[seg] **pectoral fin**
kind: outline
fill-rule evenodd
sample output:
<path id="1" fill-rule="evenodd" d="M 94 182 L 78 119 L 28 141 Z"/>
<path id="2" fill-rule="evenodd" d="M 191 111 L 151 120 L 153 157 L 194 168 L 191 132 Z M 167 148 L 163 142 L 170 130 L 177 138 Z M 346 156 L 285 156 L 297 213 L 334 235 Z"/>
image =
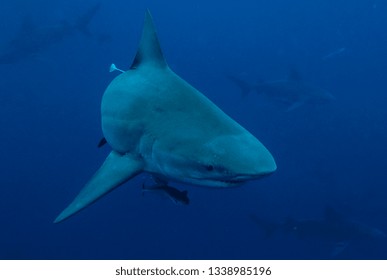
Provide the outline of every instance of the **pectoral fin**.
<path id="1" fill-rule="evenodd" d="M 143 163 L 141 159 L 136 158 L 131 155 L 122 155 L 116 152 L 112 151 L 103 164 L 86 185 L 68 207 L 61 212 L 54 222 L 56 223 L 60 222 L 76 213 L 92 203 L 107 193 L 133 177 L 142 171 L 143 167 Z"/>

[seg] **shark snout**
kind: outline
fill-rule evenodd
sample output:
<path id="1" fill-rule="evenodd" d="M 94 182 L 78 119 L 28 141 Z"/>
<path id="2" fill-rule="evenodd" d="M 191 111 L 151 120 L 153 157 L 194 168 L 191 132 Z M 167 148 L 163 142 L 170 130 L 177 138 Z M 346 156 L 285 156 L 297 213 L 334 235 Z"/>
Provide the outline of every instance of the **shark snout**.
<path id="1" fill-rule="evenodd" d="M 225 167 L 226 172 L 217 175 L 223 175 L 232 181 L 243 182 L 250 180 L 258 179 L 273 173 L 277 168 L 276 163 L 272 155 L 266 147 L 257 139 L 252 135 L 246 131 L 239 135 L 226 138 L 219 138 L 216 142 L 216 147 L 222 147 L 224 152 L 225 153 L 217 157 L 219 166 L 220 165 Z"/>
<path id="2" fill-rule="evenodd" d="M 257 140 L 255 144 L 255 149 L 252 149 L 250 153 L 246 155 L 246 163 L 248 163 L 245 168 L 246 172 L 241 173 L 237 176 L 240 178 L 246 178 L 245 180 L 257 179 L 271 174 L 276 171 L 277 167 L 276 163 L 272 155 L 266 148 L 266 147 Z"/>
<path id="3" fill-rule="evenodd" d="M 217 174 L 219 175 L 212 178 L 212 179 L 227 183 L 231 185 L 237 185 L 245 183 L 247 181 L 253 180 L 260 179 L 269 175 L 276 171 L 277 167 L 274 159 L 268 150 L 262 146 L 261 146 L 258 153 L 251 152 L 249 157 L 240 158 L 240 162 L 235 161 L 233 165 L 227 170 L 227 174 Z"/>

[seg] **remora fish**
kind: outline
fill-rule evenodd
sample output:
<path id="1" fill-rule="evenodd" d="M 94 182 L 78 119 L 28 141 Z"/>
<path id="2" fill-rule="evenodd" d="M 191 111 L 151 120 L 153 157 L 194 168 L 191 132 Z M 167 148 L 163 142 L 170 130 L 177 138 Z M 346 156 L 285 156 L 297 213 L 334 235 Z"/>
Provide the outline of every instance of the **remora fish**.
<path id="1" fill-rule="evenodd" d="M 101 112 L 104 138 L 112 150 L 102 165 L 70 205 L 54 221 L 59 222 L 73 215 L 115 188 L 142 172 L 147 172 L 167 181 L 176 181 L 212 187 L 230 187 L 237 186 L 248 180 L 257 179 L 272 173 L 276 170 L 276 164 L 271 154 L 259 140 L 226 114 L 202 94 L 172 71 L 168 66 L 163 56 L 150 13 L 147 11 L 142 35 L 137 53 L 130 69 L 116 77 L 107 88 L 102 99 Z M 99 144 L 103 145 L 104 140 Z"/>
<path id="2" fill-rule="evenodd" d="M 155 185 L 151 186 L 147 186 L 143 183 L 142 190 L 143 192 L 147 192 L 160 193 L 168 197 L 174 204 L 179 205 L 188 205 L 190 202 L 188 195 L 188 191 L 184 190 L 185 191 L 181 191 L 176 188 L 170 186 L 165 182 L 158 181 Z"/>

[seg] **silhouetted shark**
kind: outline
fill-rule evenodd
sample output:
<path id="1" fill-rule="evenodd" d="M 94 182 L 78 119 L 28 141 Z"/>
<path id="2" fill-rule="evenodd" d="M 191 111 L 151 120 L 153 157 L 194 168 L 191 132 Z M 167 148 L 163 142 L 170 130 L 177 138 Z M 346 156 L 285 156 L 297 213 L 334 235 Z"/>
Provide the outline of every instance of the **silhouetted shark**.
<path id="1" fill-rule="evenodd" d="M 91 35 L 88 29 L 88 25 L 99 9 L 99 3 L 92 7 L 80 17 L 72 24 L 66 21 L 60 22 L 54 25 L 44 26 L 35 26 L 30 19 L 25 19 L 19 32 L 16 37 L 7 44 L 4 49 L 0 51 L 0 64 L 10 64 L 15 63 L 38 54 L 45 49 L 61 41 L 66 37 L 70 36 L 78 31 L 87 36 Z"/>
<path id="2" fill-rule="evenodd" d="M 269 98 L 283 103 L 288 107 L 287 111 L 290 111 L 306 103 L 313 103 L 317 104 L 329 102 L 335 99 L 333 95 L 326 90 L 303 81 L 300 76 L 296 71 L 292 71 L 287 79 L 278 80 L 261 82 L 254 84 L 250 84 L 243 80 L 234 76 L 228 76 L 228 78 L 236 84 L 241 90 L 243 95 L 247 95 L 251 91 L 255 91 L 260 94 L 264 94 Z"/>
<path id="3" fill-rule="evenodd" d="M 326 207 L 323 220 L 318 219 L 296 220 L 292 218 L 288 218 L 284 223 L 277 223 L 262 219 L 253 214 L 249 216 L 264 232 L 266 237 L 272 236 L 275 232 L 294 233 L 301 239 L 307 239 L 309 238 L 321 240 L 331 243 L 333 248 L 330 255 L 335 256 L 341 253 L 351 242 L 362 239 L 375 240 L 386 239 L 386 234 L 379 229 L 350 219 L 346 219 L 343 217 L 331 207 Z"/>
<path id="4" fill-rule="evenodd" d="M 59 222 L 75 214 L 106 194 L 142 172 L 147 172 L 167 181 L 176 181 L 211 187 L 232 187 L 237 186 L 249 180 L 259 179 L 276 171 L 276 164 L 272 155 L 260 141 L 192 86 L 181 78 L 170 69 L 164 58 L 150 13 L 147 11 L 139 47 L 131 68 L 118 76 L 109 84 L 103 96 L 101 107 L 102 128 L 104 137 L 99 144 L 100 147 L 106 142 L 112 149 L 102 165 L 71 203 L 60 213 L 54 222 Z"/>

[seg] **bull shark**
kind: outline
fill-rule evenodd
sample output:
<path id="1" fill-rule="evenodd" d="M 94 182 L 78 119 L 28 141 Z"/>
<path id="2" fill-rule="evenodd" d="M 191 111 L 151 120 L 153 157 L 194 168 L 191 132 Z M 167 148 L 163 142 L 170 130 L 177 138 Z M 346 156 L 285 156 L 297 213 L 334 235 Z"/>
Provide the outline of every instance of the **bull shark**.
<path id="1" fill-rule="evenodd" d="M 299 107 L 304 104 L 319 104 L 328 103 L 336 99 L 329 91 L 313 85 L 304 81 L 297 72 L 293 70 L 287 78 L 278 80 L 266 81 L 250 84 L 243 80 L 237 77 L 228 75 L 228 78 L 240 88 L 243 95 L 246 95 L 253 90 L 259 94 L 262 94 L 269 98 L 284 104 L 287 106 L 287 111 L 291 111 Z"/>
<path id="2" fill-rule="evenodd" d="M 270 237 L 276 232 L 289 233 L 293 233 L 301 239 L 307 239 L 318 240 L 330 243 L 332 247 L 331 254 L 332 257 L 336 256 L 342 253 L 351 243 L 362 240 L 385 240 L 387 236 L 383 231 L 375 227 L 370 226 L 355 220 L 345 218 L 332 207 L 327 207 L 325 210 L 323 219 L 315 219 L 297 220 L 289 217 L 284 223 L 277 223 L 262 219 L 253 214 L 249 217 L 264 231 L 266 237 Z"/>
<path id="3" fill-rule="evenodd" d="M 0 51 L 0 64 L 13 64 L 38 54 L 49 47 L 61 41 L 65 38 L 74 34 L 78 31 L 87 36 L 91 35 L 88 29 L 88 25 L 99 9 L 100 5 L 96 4 L 87 11 L 73 23 L 65 21 L 60 22 L 54 25 L 44 26 L 35 26 L 30 19 L 26 18 L 23 23 L 21 29 L 15 38 L 12 39 L 9 43 L 5 45 L 4 49 Z"/>
<path id="4" fill-rule="evenodd" d="M 276 164 L 272 155 L 260 141 L 192 86 L 172 71 L 164 59 L 150 12 L 146 11 L 143 30 L 138 49 L 130 69 L 120 74 L 109 84 L 102 97 L 101 110 L 102 131 L 105 139 L 100 144 L 106 141 L 112 150 L 102 165 L 70 204 L 59 215 L 54 222 L 59 222 L 73 215 L 106 194 L 142 172 L 146 172 L 165 181 L 174 181 L 210 187 L 232 187 L 237 186 L 248 180 L 258 179 L 276 171 Z"/>

